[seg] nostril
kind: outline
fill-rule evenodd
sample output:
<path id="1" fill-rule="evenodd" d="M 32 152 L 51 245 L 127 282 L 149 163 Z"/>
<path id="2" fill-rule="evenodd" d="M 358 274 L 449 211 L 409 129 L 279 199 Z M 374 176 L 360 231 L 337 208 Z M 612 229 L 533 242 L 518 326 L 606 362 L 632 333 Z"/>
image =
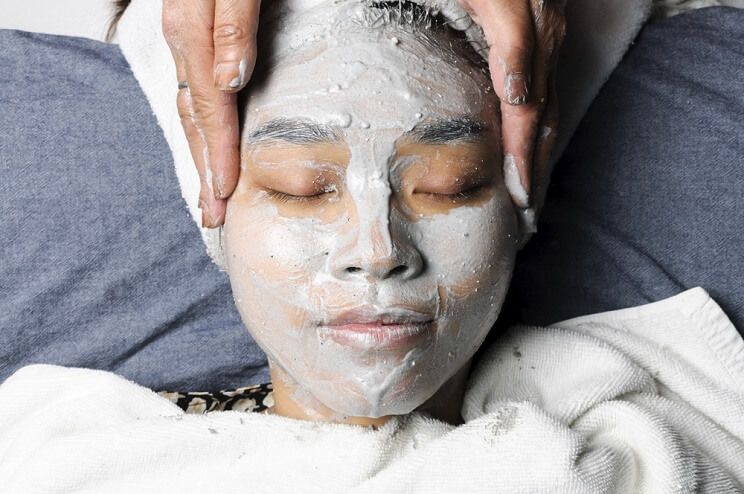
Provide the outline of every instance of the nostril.
<path id="1" fill-rule="evenodd" d="M 392 269 L 388 270 L 382 265 L 369 266 L 369 274 L 374 277 L 380 279 L 403 276 L 408 272 L 408 266 L 404 264 L 401 264 Z M 347 274 L 352 274 L 364 272 L 364 268 L 356 266 L 347 266 L 343 271 Z"/>
<path id="2" fill-rule="evenodd" d="M 392 270 L 390 271 L 389 276 L 395 276 L 404 274 L 407 270 L 407 266 L 403 265 L 399 265 Z"/>

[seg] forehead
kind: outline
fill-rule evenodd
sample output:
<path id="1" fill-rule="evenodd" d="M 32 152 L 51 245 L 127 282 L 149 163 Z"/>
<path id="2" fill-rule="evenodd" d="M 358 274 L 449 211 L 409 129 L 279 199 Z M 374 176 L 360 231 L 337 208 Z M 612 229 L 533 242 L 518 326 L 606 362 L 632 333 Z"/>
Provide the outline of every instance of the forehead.
<path id="1" fill-rule="evenodd" d="M 422 121 L 467 116 L 487 118 L 483 113 L 493 113 L 497 107 L 495 96 L 485 73 L 471 61 L 448 45 L 454 38 L 447 40 L 448 35 L 402 25 L 373 27 L 347 22 L 302 41 L 290 38 L 283 41 L 293 47 L 279 57 L 260 82 L 252 87 L 245 114 L 245 127 L 249 131 L 266 122 L 278 118 L 308 119 L 349 131 L 356 130 L 407 132 Z M 282 26 L 282 30 L 292 30 L 291 24 Z"/>

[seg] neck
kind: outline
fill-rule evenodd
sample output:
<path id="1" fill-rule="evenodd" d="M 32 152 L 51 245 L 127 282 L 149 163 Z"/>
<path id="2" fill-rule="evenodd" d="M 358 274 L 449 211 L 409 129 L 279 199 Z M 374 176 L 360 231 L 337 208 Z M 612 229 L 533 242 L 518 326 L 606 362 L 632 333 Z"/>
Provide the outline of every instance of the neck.
<path id="1" fill-rule="evenodd" d="M 301 420 L 341 423 L 353 425 L 380 427 L 394 416 L 370 417 L 345 416 L 323 405 L 278 366 L 271 362 L 270 370 L 273 387 L 274 404 L 273 413 L 278 415 Z M 415 410 L 426 413 L 434 418 L 455 425 L 463 423 L 460 412 L 465 391 L 465 385 L 469 374 L 470 362 L 468 362 L 429 399 Z"/>

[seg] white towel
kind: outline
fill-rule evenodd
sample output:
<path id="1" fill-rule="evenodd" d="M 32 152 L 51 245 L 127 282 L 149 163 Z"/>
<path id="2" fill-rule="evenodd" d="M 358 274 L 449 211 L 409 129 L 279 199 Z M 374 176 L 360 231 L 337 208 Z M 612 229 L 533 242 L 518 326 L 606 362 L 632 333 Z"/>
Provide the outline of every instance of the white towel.
<path id="1" fill-rule="evenodd" d="M 617 65 L 650 14 L 652 0 L 569 0 L 566 9 L 568 33 L 561 56 L 558 85 L 561 113 L 559 134 L 553 154 L 555 162 L 565 148 L 571 136 L 599 90 Z M 201 226 L 201 215 L 198 207 L 199 179 L 180 122 L 175 103 L 177 92 L 175 68 L 171 55 L 162 35 L 161 16 L 162 2 L 151 0 L 134 0 L 119 23 L 117 40 L 155 114 L 173 153 L 177 174 L 183 195 L 193 219 Z M 416 0 L 422 3 L 439 8 L 445 17 L 461 20 L 454 27 L 467 30 L 469 37 L 477 39 L 482 33 L 470 23 L 457 0 Z M 208 252 L 219 266 L 224 266 L 219 239 L 219 232 L 215 229 L 200 229 Z M 306 4 L 320 0 L 300 0 Z"/>
<path id="2" fill-rule="evenodd" d="M 610 493 L 744 493 L 744 341 L 705 291 L 699 288 L 648 306 L 575 319 L 550 328 L 515 328 L 489 350 L 473 372 L 462 410 L 466 423 L 456 427 L 416 413 L 392 420 L 379 429 L 309 422 L 256 413 L 222 412 L 191 416 L 153 392 L 108 372 L 43 365 L 23 367 L 0 386 L 0 490 L 10 494 L 61 493 L 172 493 L 233 492 L 284 493 Z"/>

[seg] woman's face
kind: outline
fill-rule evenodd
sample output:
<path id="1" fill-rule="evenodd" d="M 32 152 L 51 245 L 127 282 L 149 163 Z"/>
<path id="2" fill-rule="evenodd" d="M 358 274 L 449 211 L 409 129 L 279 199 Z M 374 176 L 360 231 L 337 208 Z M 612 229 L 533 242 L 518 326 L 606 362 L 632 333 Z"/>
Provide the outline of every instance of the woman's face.
<path id="1" fill-rule="evenodd" d="M 223 244 L 236 304 L 251 334 L 276 366 L 293 379 L 301 392 L 342 415 L 373 417 L 408 413 L 428 399 L 472 357 L 497 317 L 510 278 L 518 237 L 515 213 L 502 180 L 495 100 L 485 73 L 421 34 L 357 28 L 338 29 L 332 36 L 307 43 L 274 67 L 265 83 L 252 89 L 245 116 L 241 179 L 228 205 Z"/>

